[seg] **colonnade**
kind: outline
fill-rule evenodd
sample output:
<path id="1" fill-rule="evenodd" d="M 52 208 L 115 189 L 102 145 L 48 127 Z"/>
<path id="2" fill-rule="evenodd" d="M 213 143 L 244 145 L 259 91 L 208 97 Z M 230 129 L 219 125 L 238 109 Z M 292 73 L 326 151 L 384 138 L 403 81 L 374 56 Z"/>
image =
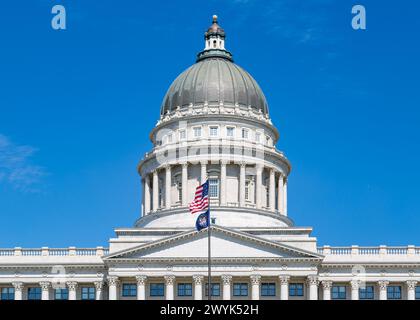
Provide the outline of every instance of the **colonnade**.
<path id="1" fill-rule="evenodd" d="M 265 209 L 274 212 L 278 212 L 283 215 L 287 216 L 287 177 L 281 172 L 273 168 L 266 167 L 260 164 L 248 164 L 242 163 L 233 163 L 239 167 L 239 178 L 237 204 L 240 207 L 246 207 L 245 187 L 246 187 L 247 168 L 253 168 L 255 180 L 255 202 L 254 204 L 256 209 Z M 150 173 L 146 174 L 142 180 L 143 198 L 142 206 L 143 214 L 146 215 L 159 210 L 168 210 L 175 206 L 175 202 L 171 198 L 171 189 L 173 176 L 172 171 L 173 165 L 168 165 L 154 170 Z M 222 206 L 228 205 L 227 200 L 227 166 L 231 163 L 227 161 L 220 161 L 218 178 L 220 182 L 219 189 L 219 197 L 217 205 Z M 188 207 L 188 177 L 190 162 L 179 163 L 181 169 L 182 200 L 179 206 L 184 207 Z M 263 183 L 262 179 L 264 170 L 268 170 L 268 184 L 267 188 L 268 196 L 268 202 L 264 208 L 262 198 L 265 194 L 263 191 Z M 199 181 L 204 184 L 207 174 L 207 162 L 199 162 L 201 167 Z M 159 196 L 160 189 L 164 191 L 164 204 L 160 203 Z M 160 171 L 164 171 L 165 180 L 161 182 L 159 178 Z M 166 184 L 164 186 L 160 185 L 162 183 Z"/>

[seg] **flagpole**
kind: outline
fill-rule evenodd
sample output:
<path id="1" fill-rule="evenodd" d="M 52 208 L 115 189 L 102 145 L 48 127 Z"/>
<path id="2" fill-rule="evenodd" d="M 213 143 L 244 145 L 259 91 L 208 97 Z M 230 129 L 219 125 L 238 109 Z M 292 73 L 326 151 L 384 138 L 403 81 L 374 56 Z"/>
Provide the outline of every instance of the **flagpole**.
<path id="1" fill-rule="evenodd" d="M 210 208 L 210 195 L 209 193 L 208 206 L 208 300 L 211 300 L 212 289 L 211 282 L 211 227 Z M 207 183 L 208 181 L 208 172 L 207 174 Z"/>

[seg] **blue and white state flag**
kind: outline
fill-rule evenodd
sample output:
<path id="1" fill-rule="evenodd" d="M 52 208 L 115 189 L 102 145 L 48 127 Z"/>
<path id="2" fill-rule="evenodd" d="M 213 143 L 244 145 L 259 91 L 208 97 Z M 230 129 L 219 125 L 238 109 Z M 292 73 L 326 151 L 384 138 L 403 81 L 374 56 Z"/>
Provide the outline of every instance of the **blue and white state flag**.
<path id="1" fill-rule="evenodd" d="M 201 213 L 198 217 L 196 221 L 196 227 L 197 231 L 199 231 L 208 227 L 209 227 L 210 223 L 209 218 L 209 209 L 207 212 L 203 213 Z"/>

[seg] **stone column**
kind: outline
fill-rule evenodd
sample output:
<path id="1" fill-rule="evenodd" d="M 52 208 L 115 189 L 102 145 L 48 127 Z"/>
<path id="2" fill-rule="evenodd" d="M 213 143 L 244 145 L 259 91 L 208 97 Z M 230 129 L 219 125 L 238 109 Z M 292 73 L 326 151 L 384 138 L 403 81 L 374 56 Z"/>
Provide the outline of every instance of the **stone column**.
<path id="1" fill-rule="evenodd" d="M 69 300 L 76 300 L 77 296 L 76 294 L 77 284 L 78 286 L 77 282 L 67 282 L 66 284 L 68 288 L 68 294 Z"/>
<path id="2" fill-rule="evenodd" d="M 308 276 L 307 281 L 307 282 L 309 289 L 308 300 L 318 300 L 318 283 L 319 285 L 318 277 L 316 276 Z"/>
<path id="3" fill-rule="evenodd" d="M 283 177 L 282 173 L 279 174 L 278 183 L 278 210 L 280 214 L 283 214 L 283 203 L 284 189 L 283 191 L 284 184 Z"/>
<path id="4" fill-rule="evenodd" d="M 141 197 L 141 215 L 142 217 L 145 216 L 145 179 L 141 179 L 142 192 Z"/>
<path id="5" fill-rule="evenodd" d="M 325 281 L 322 281 L 323 291 L 323 300 L 331 300 L 331 293 L 332 281 L 327 280 L 323 280 Z"/>
<path id="6" fill-rule="evenodd" d="M 201 174 L 200 176 L 201 180 L 201 184 L 205 183 L 205 182 L 207 179 L 207 162 L 205 161 L 201 162 L 200 161 L 201 167 Z"/>
<path id="7" fill-rule="evenodd" d="M 42 291 L 41 300 L 49 300 L 49 291 L 51 284 L 50 282 L 40 282 L 39 284 L 41 288 Z"/>
<path id="8" fill-rule="evenodd" d="M 166 175 L 165 176 L 165 205 L 166 209 L 170 209 L 171 207 L 171 188 L 172 184 L 171 175 L 171 166 L 169 165 L 165 167 L 165 171 Z"/>
<path id="9" fill-rule="evenodd" d="M 246 167 L 245 163 L 241 163 L 240 166 L 240 170 L 239 189 L 239 206 L 241 207 L 245 207 L 245 191 L 246 173 Z"/>
<path id="10" fill-rule="evenodd" d="M 158 210 L 159 206 L 159 186 L 158 171 L 156 170 L 154 171 L 153 172 L 153 210 L 154 212 Z"/>
<path id="11" fill-rule="evenodd" d="M 415 290 L 417 283 L 417 281 L 410 280 L 406 282 L 407 286 L 407 300 L 415 300 Z"/>
<path id="12" fill-rule="evenodd" d="M 119 281 L 117 276 L 112 276 L 108 277 L 109 298 L 109 300 L 118 300 L 118 285 Z"/>
<path id="13" fill-rule="evenodd" d="M 222 275 L 221 278 L 222 278 L 223 288 L 223 300 L 231 300 L 231 286 L 232 276 L 230 275 Z"/>
<path id="14" fill-rule="evenodd" d="M 15 294 L 14 300 L 21 300 L 23 299 L 22 295 L 24 286 L 22 282 L 13 282 L 12 284 L 14 288 Z"/>
<path id="15" fill-rule="evenodd" d="M 259 275 L 251 275 L 250 277 L 252 289 L 251 292 L 252 296 L 252 300 L 259 300 L 260 298 L 260 288 L 261 276 Z"/>
<path id="16" fill-rule="evenodd" d="M 225 206 L 226 204 L 226 187 L 227 183 L 226 172 L 226 161 L 221 160 L 220 171 L 220 204 L 221 206 Z"/>
<path id="17" fill-rule="evenodd" d="M 257 209 L 261 209 L 262 205 L 262 174 L 263 166 L 258 164 L 256 166 L 256 207 Z"/>
<path id="18" fill-rule="evenodd" d="M 138 275 L 137 277 L 136 275 L 137 287 L 137 300 L 145 300 L 146 298 L 146 286 L 147 276 L 143 275 Z"/>
<path id="19" fill-rule="evenodd" d="M 182 205 L 183 207 L 187 206 L 188 202 L 187 199 L 188 193 L 188 163 L 183 163 L 182 166 Z"/>
<path id="20" fill-rule="evenodd" d="M 95 299 L 98 300 L 102 300 L 103 298 L 103 281 L 96 281 L 94 282 L 95 288 Z"/>
<path id="21" fill-rule="evenodd" d="M 271 211 L 275 211 L 275 173 L 274 169 L 271 169 L 270 171 L 269 190 L 269 207 Z"/>
<path id="22" fill-rule="evenodd" d="M 379 300 L 387 300 L 387 287 L 389 283 L 389 281 L 386 281 L 382 280 L 378 282 L 379 290 Z"/>
<path id="23" fill-rule="evenodd" d="M 351 299 L 354 300 L 359 300 L 359 293 L 360 281 L 358 280 L 353 280 L 350 282 L 351 286 Z"/>
<path id="24" fill-rule="evenodd" d="M 287 183 L 287 178 L 285 178 L 283 190 L 283 215 L 287 216 L 287 211 L 288 213 L 287 206 L 287 187 L 288 181 Z"/>
<path id="25" fill-rule="evenodd" d="M 150 187 L 150 178 L 149 174 L 146 174 L 145 181 L 144 201 L 144 214 L 146 215 L 150 213 L 151 208 L 151 204 Z"/>
<path id="26" fill-rule="evenodd" d="M 165 276 L 164 277 L 166 286 L 165 291 L 166 296 L 165 299 L 168 300 L 174 300 L 174 288 L 175 276 L 173 275 L 167 275 Z"/>
<path id="27" fill-rule="evenodd" d="M 289 294 L 288 290 L 288 286 L 290 278 L 290 276 L 281 276 L 279 277 L 280 281 L 280 300 L 288 300 Z"/>
<path id="28" fill-rule="evenodd" d="M 200 275 L 193 275 L 194 285 L 194 300 L 202 300 L 202 296 L 203 290 L 202 285 L 204 278 L 204 276 Z M 212 285 L 210 284 L 209 284 L 210 286 Z"/>

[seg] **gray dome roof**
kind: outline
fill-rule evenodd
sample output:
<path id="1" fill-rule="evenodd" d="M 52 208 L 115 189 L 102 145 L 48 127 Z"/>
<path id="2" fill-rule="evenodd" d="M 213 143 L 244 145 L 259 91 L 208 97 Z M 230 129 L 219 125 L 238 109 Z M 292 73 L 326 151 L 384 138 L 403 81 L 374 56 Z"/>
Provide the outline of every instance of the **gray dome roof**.
<path id="1" fill-rule="evenodd" d="M 264 114 L 268 114 L 268 107 L 267 102 L 263 93 L 259 86 L 249 73 L 231 61 L 230 57 L 221 55 L 217 53 L 199 58 L 197 62 L 178 76 L 171 85 L 164 98 L 161 109 L 161 115 L 174 111 L 177 107 L 186 108 L 191 104 L 196 105 L 202 105 L 206 102 L 210 105 L 219 105 L 222 101 L 225 106 L 238 104 L 241 107 L 246 108 L 250 107 L 256 110 L 261 110 Z"/>

